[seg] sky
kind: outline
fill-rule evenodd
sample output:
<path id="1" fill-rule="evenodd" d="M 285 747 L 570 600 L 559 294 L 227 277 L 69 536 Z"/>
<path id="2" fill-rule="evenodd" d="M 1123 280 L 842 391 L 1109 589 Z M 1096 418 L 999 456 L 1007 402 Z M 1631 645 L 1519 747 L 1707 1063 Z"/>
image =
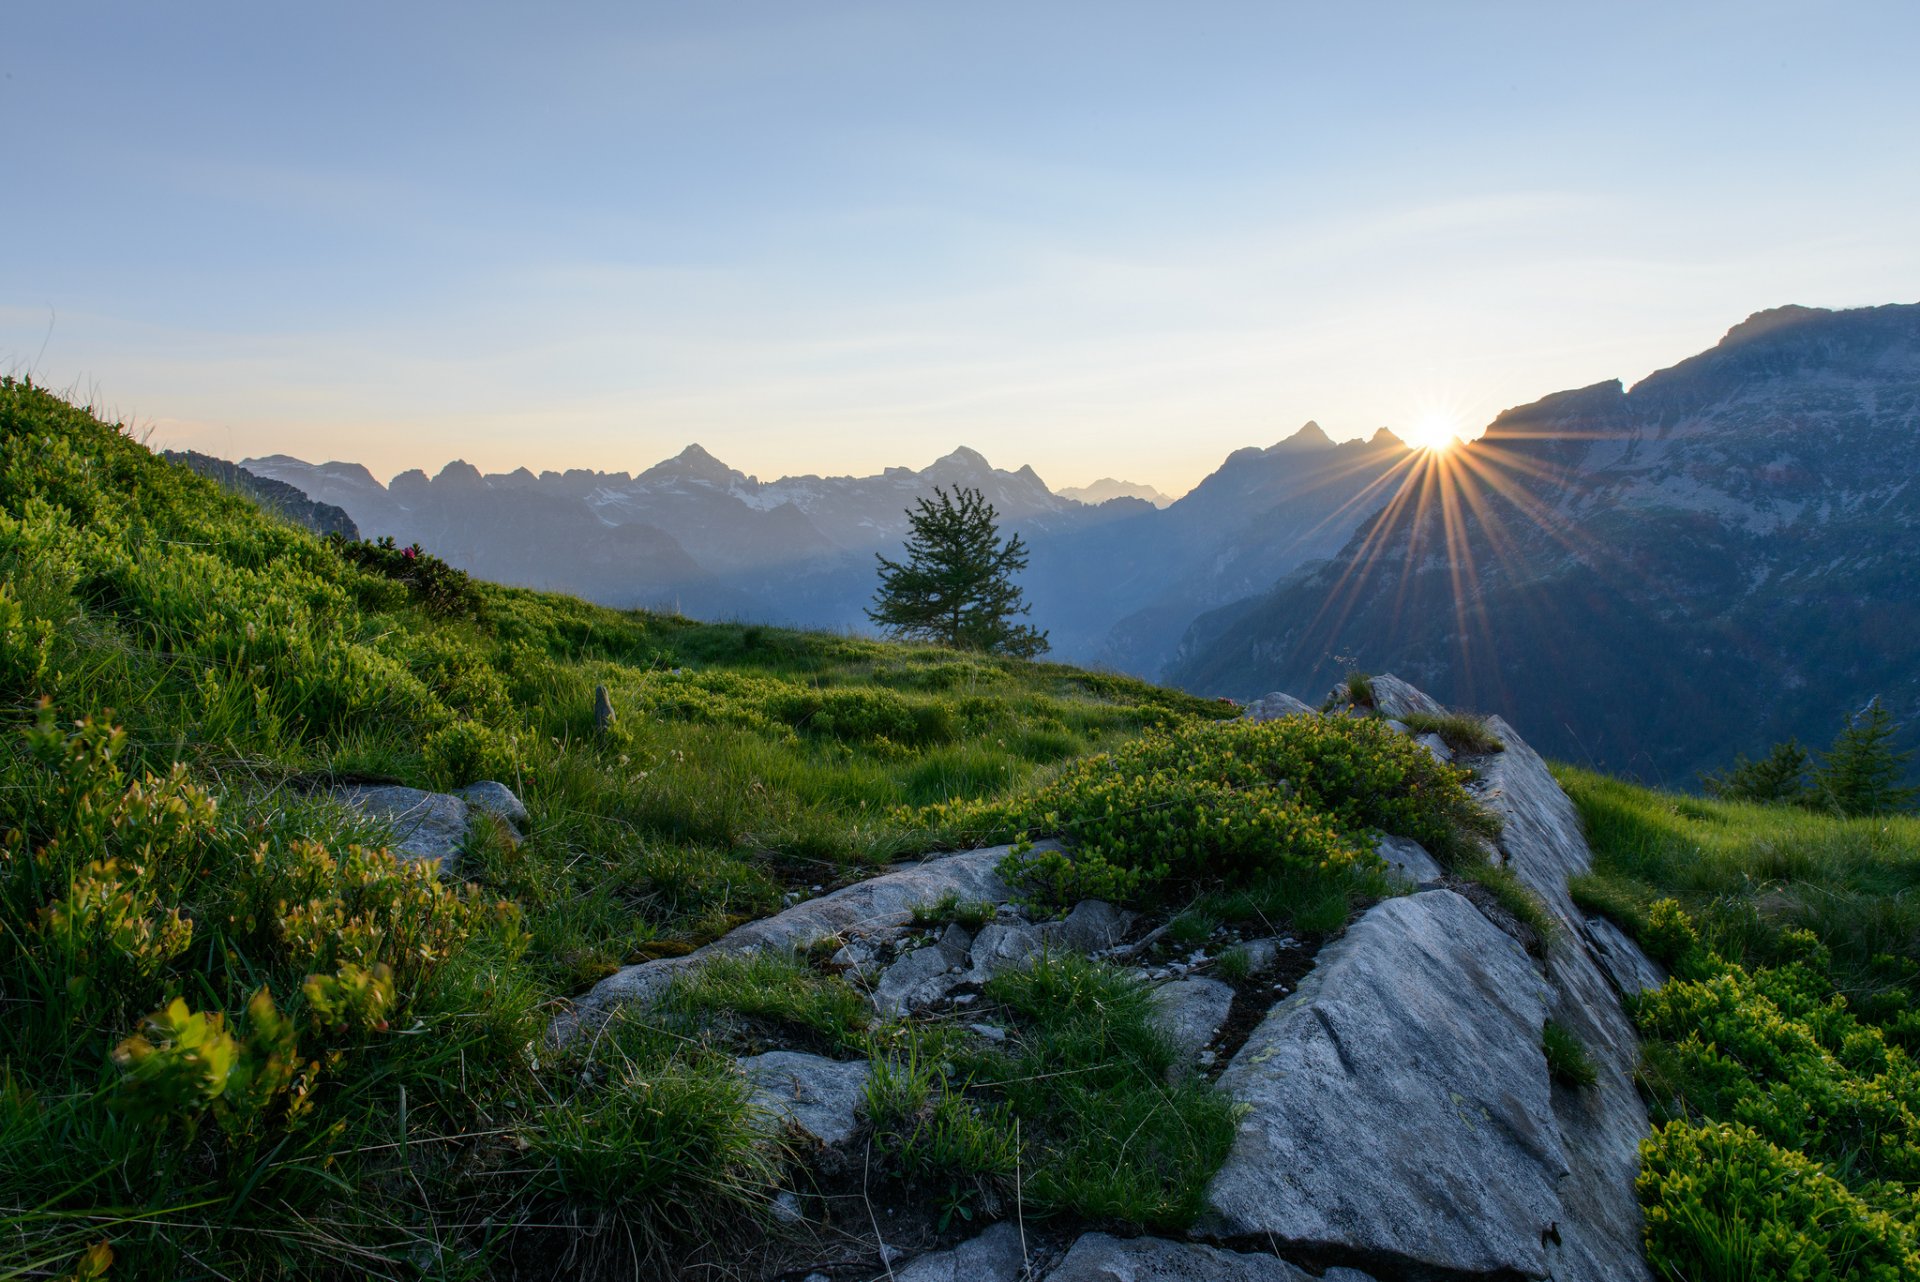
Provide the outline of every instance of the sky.
<path id="1" fill-rule="evenodd" d="M 1920 300 L 1920 5 L 1901 3 L 982 3 L 129 5 L 46 0 L 10 7 L 0 69 L 9 193 L 0 204 L 0 364 L 133 422 L 155 445 L 364 462 L 382 479 L 409 467 L 642 469 L 692 442 L 760 477 L 922 466 L 961 443 L 1062 486 L 1113 475 L 1181 493 L 1239 446 L 1271 444 L 1311 417 L 1336 438 L 1454 423 L 1470 434 L 1503 408 L 1618 376 L 1630 383 L 1709 345 L 1750 312 L 1787 303 L 1837 307 Z"/>

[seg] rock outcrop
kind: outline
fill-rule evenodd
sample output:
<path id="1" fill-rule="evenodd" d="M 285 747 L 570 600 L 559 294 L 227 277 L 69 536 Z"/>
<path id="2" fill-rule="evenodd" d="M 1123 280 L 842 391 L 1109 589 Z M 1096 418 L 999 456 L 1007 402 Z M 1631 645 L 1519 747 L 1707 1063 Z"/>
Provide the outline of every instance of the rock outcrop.
<path id="1" fill-rule="evenodd" d="M 1002 846 L 952 854 L 901 867 L 739 927 L 684 957 L 659 959 L 630 966 L 602 980 L 553 1023 L 549 1036 L 562 1043 L 587 1023 L 596 1022 L 621 1005 L 653 1000 L 681 970 L 717 955 L 767 950 L 795 952 L 830 938 L 840 938 L 852 957 L 858 948 L 907 924 L 915 907 L 925 907 L 949 898 L 959 901 L 1005 903 L 1014 895 L 996 870 L 1011 848 Z"/>
<path id="2" fill-rule="evenodd" d="M 1623 931 L 1578 909 L 1567 884 L 1592 864 L 1573 806 L 1536 753 L 1504 721 L 1489 722 L 1504 749 L 1465 758 L 1477 798 L 1504 821 L 1493 857 L 1511 869 L 1561 924 L 1545 947 L 1523 945 L 1510 917 L 1416 842 L 1382 833 L 1376 848 L 1407 892 L 1374 904 L 1310 961 L 1289 936 L 1237 942 L 1228 930 L 1173 947 L 1170 920 L 1152 928 L 1111 904 L 1085 900 L 1059 920 L 1034 920 L 997 872 L 1008 847 L 974 850 L 903 866 L 741 927 L 687 956 L 634 965 L 602 981 L 551 1027 L 557 1043 L 624 1004 L 652 1002 L 685 969 L 729 953 L 834 949 L 829 965 L 859 983 L 883 1019 L 940 1019 L 988 1043 L 1007 1041 L 1011 1031 L 972 1012 L 984 984 L 1047 953 L 1080 952 L 1132 968 L 1180 1060 L 1170 1075 L 1212 1074 L 1241 1110 L 1234 1146 L 1206 1190 L 1206 1208 L 1189 1241 L 1101 1234 L 1033 1239 L 1006 1224 L 911 1261 L 873 1239 L 891 1276 L 916 1282 L 1308 1282 L 1554 1279 L 1558 1282 L 1648 1282 L 1633 1182 L 1648 1119 L 1633 1082 L 1638 1046 L 1621 999 L 1664 978 Z M 774 1128 L 846 1157 L 864 1133 L 869 1064 L 778 1048 L 739 1060 L 756 1105 Z M 1335 691 L 1336 715 L 1378 716 L 1414 738 L 1404 718 L 1442 711 L 1426 694 L 1387 674 L 1372 678 L 1369 707 Z M 1597 1082 L 1581 1089 L 1554 1082 L 1542 1045 L 1549 1019 L 1581 1041 L 1596 1066 Z M 1227 949 L 1239 953 L 1231 984 L 1205 971 Z M 479 787 L 465 792 L 476 807 L 499 799 Z"/>
<path id="3" fill-rule="evenodd" d="M 396 785 L 345 784 L 332 790 L 332 797 L 360 816 L 386 826 L 393 834 L 392 851 L 403 859 L 433 862 L 442 872 L 452 871 L 466 842 L 476 812 L 489 814 L 501 820 L 515 839 L 523 832 L 529 818 L 525 806 L 510 788 L 496 781 L 482 781 L 463 788 L 458 794 L 439 793 Z"/>
<path id="4" fill-rule="evenodd" d="M 1541 1039 L 1550 993 L 1522 948 L 1457 893 L 1439 890 L 1381 902 L 1321 954 L 1309 978 L 1260 1025 L 1227 1068 L 1220 1085 L 1249 1108 L 1231 1155 L 1210 1188 L 1206 1236 L 1225 1241 L 1279 1241 L 1319 1256 L 1473 1273 L 1546 1274 L 1545 1239 L 1561 1213 L 1555 1190 L 1568 1168 L 1556 1126 Z"/>

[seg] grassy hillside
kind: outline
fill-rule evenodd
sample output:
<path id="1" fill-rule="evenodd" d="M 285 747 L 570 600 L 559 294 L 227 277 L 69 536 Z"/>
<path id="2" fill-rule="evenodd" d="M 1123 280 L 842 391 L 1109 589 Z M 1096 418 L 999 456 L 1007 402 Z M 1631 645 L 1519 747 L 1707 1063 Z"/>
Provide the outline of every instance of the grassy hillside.
<path id="1" fill-rule="evenodd" d="M 623 1049 L 655 1076 L 641 1114 L 618 1119 L 568 1108 L 581 1065 L 546 1062 L 540 1039 L 553 1003 L 624 963 L 686 949 L 799 893 L 845 881 L 896 855 L 967 841 L 963 808 L 1021 796 L 1057 765 L 1155 727 L 1203 723 L 1225 709 L 1125 678 L 921 648 L 601 609 L 570 599 L 463 582 L 397 550 L 351 558 L 149 452 L 119 429 L 26 383 L 0 381 L 0 923 L 0 1278 L 73 1270 L 83 1247 L 111 1238 L 119 1276 L 473 1275 L 531 1248 L 508 1225 L 597 1223 L 611 1202 L 642 1202 L 661 1233 L 696 1225 L 707 1202 L 762 1189 L 736 1085 L 696 1051 Z M 356 844 L 376 837 L 316 797 L 329 781 L 372 778 L 443 787 L 485 776 L 515 786 L 536 818 L 528 841 L 476 840 L 453 887 Z M 627 1127 L 614 1190 L 586 1168 L 598 1141 L 581 1128 Z M 608 734 L 594 731 L 593 690 L 605 684 L 619 716 Z"/>
<path id="2" fill-rule="evenodd" d="M 1791 807 L 1715 802 L 1648 790 L 1569 768 L 1560 776 L 1582 813 L 1597 858 L 1594 873 L 1574 886 L 1578 899 L 1631 928 L 1648 952 L 1672 968 L 1673 980 L 1633 1006 L 1644 1039 L 1642 1085 L 1653 1107 L 1657 1131 L 1644 1147 L 1640 1193 L 1648 1214 L 1649 1257 L 1665 1277 L 1692 1279 L 1902 1279 L 1920 1276 L 1920 976 L 1920 817 L 1842 818 Z"/>
<path id="3" fill-rule="evenodd" d="M 1218 724 L 1231 708 L 1111 675 L 956 652 L 628 612 L 474 582 L 419 549 L 321 541 L 149 452 L 119 428 L 26 383 L 0 380 L 0 1208 L 0 1276 L 203 1278 L 648 1276 L 785 1249 L 771 1207 L 779 1190 L 818 1175 L 751 1104 L 735 1058 L 778 1043 L 870 1061 L 868 1179 L 940 1226 L 1019 1209 L 1030 1220 L 1179 1231 L 1232 1140 L 1232 1107 L 1200 1077 L 1182 1077 L 1136 973 L 1065 956 L 992 980 L 969 1010 L 1006 1027 L 1005 1044 L 982 1043 L 951 1021 L 885 1019 L 825 955 L 740 959 L 687 972 L 654 1008 L 630 1010 L 558 1051 L 544 1037 L 562 1003 L 623 964 L 682 953 L 740 923 L 914 853 L 1033 836 L 1068 837 L 1074 857 L 1024 845 L 1003 866 L 1042 912 L 1094 894 L 1145 908 L 1184 949 L 1245 927 L 1320 938 L 1389 889 L 1373 846 L 1381 829 L 1423 839 L 1444 859 L 1471 862 L 1488 821 L 1463 792 L 1464 775 L 1377 722 L 1346 718 Z M 523 843 L 498 826 L 470 835 L 453 881 L 386 853 L 387 834 L 326 800 L 333 783 L 372 780 L 452 788 L 485 777 L 509 782 L 533 815 Z M 981 912 L 953 903 L 926 926 Z M 617 717 L 597 724 L 600 685 Z"/>

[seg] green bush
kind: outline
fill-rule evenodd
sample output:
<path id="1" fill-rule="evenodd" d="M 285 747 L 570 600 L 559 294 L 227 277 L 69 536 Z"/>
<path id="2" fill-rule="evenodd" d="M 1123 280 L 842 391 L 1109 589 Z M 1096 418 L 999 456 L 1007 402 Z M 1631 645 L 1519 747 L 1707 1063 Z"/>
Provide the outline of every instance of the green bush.
<path id="1" fill-rule="evenodd" d="M 423 551 L 417 543 L 401 549 L 390 536 L 373 541 L 351 541 L 338 534 L 329 534 L 326 540 L 328 547 L 345 562 L 398 583 L 432 615 L 453 618 L 478 618 L 483 608 L 482 597 L 468 574 Z"/>
<path id="2" fill-rule="evenodd" d="M 1111 753 L 1077 761 L 1028 799 L 960 812 L 980 829 L 1064 838 L 1070 851 L 1025 850 L 1010 857 L 1006 872 L 1032 896 L 1051 904 L 1089 897 L 1142 901 L 1183 886 L 1240 885 L 1274 874 L 1305 871 L 1333 878 L 1377 864 L 1366 833 L 1384 831 L 1416 839 L 1449 863 L 1479 857 L 1475 839 L 1498 831 L 1493 819 L 1466 796 L 1463 772 L 1442 764 L 1407 738 L 1370 719 L 1335 717 L 1185 725 L 1146 734 Z"/>
<path id="3" fill-rule="evenodd" d="M 510 779 L 515 772 L 514 752 L 506 737 L 482 723 L 464 720 L 455 722 L 428 735 L 421 747 L 429 779 L 439 787 L 455 788 L 484 779 Z"/>
<path id="4" fill-rule="evenodd" d="M 1814 1160 L 1773 1144 L 1739 1122 L 1693 1125 L 1676 1119 L 1658 1128 L 1642 1146 L 1642 1170 L 1635 1185 L 1645 1208 L 1648 1263 L 1663 1276 L 1692 1279 L 1793 1279 L 1808 1282 L 1888 1282 L 1920 1276 L 1920 1238 L 1916 1238 L 1911 1211 L 1904 1219 L 1870 1207 Z"/>

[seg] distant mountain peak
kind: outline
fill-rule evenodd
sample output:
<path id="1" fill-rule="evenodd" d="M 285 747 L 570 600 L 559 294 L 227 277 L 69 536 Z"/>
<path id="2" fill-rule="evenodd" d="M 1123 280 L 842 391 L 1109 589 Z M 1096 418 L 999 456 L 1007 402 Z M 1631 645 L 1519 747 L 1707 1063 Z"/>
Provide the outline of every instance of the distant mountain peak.
<path id="1" fill-rule="evenodd" d="M 484 478 L 477 467 L 463 460 L 453 460 L 444 466 L 434 479 L 436 484 L 445 484 L 450 482 L 461 485 L 476 487 L 485 486 Z"/>
<path id="2" fill-rule="evenodd" d="M 1290 436 L 1269 448 L 1273 450 L 1292 449 L 1309 449 L 1332 448 L 1334 443 L 1316 421 L 1308 420 L 1303 426 Z"/>
<path id="3" fill-rule="evenodd" d="M 1128 498 L 1146 501 L 1157 508 L 1164 508 L 1173 502 L 1173 498 L 1151 486 L 1110 477 L 1103 477 L 1088 485 L 1075 487 L 1064 487 L 1056 491 L 1058 496 L 1094 506 L 1119 498 Z"/>
<path id="4" fill-rule="evenodd" d="M 1723 348 L 1735 346 L 1833 313 L 1826 309 L 1789 304 L 1757 312 L 1730 328 L 1717 346 Z"/>
<path id="5" fill-rule="evenodd" d="M 641 481 L 662 482 L 685 480 L 698 481 L 721 487 L 726 487 L 746 479 L 745 475 L 723 463 L 697 442 L 685 447 L 680 453 L 649 468 L 634 479 Z"/>
<path id="6" fill-rule="evenodd" d="M 1373 447 L 1385 447 L 1406 448 L 1406 442 L 1386 426 L 1382 426 L 1368 439 L 1368 444 Z"/>
<path id="7" fill-rule="evenodd" d="M 985 472 L 993 470 L 987 459 L 977 451 L 963 445 L 957 447 L 948 454 L 936 460 L 932 467 L 950 466 Z"/>

